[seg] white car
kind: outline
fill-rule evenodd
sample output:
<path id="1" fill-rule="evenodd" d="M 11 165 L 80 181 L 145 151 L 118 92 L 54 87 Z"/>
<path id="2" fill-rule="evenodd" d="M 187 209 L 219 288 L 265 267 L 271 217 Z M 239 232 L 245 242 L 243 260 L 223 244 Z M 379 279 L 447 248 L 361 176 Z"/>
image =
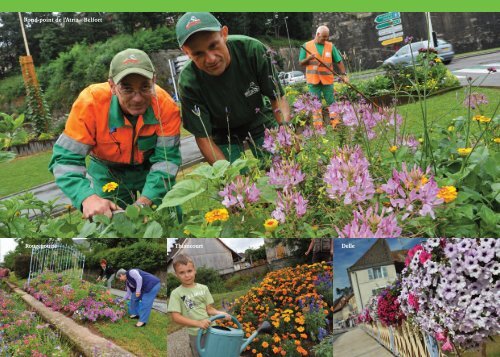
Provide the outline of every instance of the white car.
<path id="1" fill-rule="evenodd" d="M 421 49 L 427 48 L 428 44 L 428 41 L 421 41 L 417 42 L 411 43 L 411 53 L 410 50 L 410 43 L 400 48 L 395 54 L 384 61 L 383 66 L 394 66 L 400 64 L 406 66 L 411 66 L 413 62 L 412 61 L 412 56 L 414 61 L 415 61 Z M 444 40 L 438 39 L 438 46 L 434 48 L 437 50 L 438 57 L 442 60 L 445 65 L 451 62 L 455 54 L 452 45 Z"/>
<path id="2" fill-rule="evenodd" d="M 279 75 L 280 82 L 284 85 L 288 85 L 298 83 L 302 83 L 306 82 L 306 79 L 304 73 L 300 71 L 293 71 L 289 72 L 281 72 Z"/>

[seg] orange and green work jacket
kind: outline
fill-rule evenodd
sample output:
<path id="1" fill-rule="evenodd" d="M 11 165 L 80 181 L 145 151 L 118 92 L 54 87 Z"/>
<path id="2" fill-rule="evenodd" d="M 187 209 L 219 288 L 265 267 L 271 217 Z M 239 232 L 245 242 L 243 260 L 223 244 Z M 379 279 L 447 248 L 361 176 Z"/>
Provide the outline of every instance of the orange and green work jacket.
<path id="1" fill-rule="evenodd" d="M 102 184 L 111 181 L 119 181 L 122 176 L 124 186 L 133 181 L 140 183 L 136 186 L 128 186 L 143 192 L 141 194 L 158 204 L 166 193 L 173 185 L 181 162 L 180 147 L 180 111 L 171 97 L 161 87 L 155 86 L 156 96 L 144 114 L 138 117 L 135 126 L 124 116 L 117 97 L 112 94 L 108 83 L 93 84 L 83 90 L 73 105 L 64 130 L 54 146 L 49 169 L 54 175 L 57 184 L 76 208 L 81 209 L 83 200 L 94 194 L 107 198 L 102 188 Z M 85 160 L 88 154 L 91 158 L 88 172 L 90 179 L 86 176 L 87 171 Z"/>
<path id="2" fill-rule="evenodd" d="M 329 67 L 327 68 L 316 59 L 311 59 L 306 67 L 306 79 L 307 83 L 315 85 L 320 83 L 324 85 L 331 85 L 334 81 L 334 77 L 332 73 L 328 68 L 332 68 L 333 64 L 332 53 L 333 45 L 331 42 L 325 41 L 323 52 L 323 56 L 319 54 L 315 44 L 314 40 L 310 40 L 312 41 L 307 42 L 305 46 L 308 52 L 313 54 Z"/>

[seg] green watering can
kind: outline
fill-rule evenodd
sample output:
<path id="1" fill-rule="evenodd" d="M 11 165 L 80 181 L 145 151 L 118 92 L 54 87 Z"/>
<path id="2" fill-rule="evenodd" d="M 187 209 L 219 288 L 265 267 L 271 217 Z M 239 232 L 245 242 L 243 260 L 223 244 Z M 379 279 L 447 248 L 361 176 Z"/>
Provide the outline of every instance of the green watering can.
<path id="1" fill-rule="evenodd" d="M 203 331 L 201 328 L 198 333 L 196 346 L 200 357 L 218 357 L 222 356 L 227 357 L 238 357 L 260 332 L 269 333 L 271 329 L 271 326 L 269 322 L 265 321 L 260 326 L 248 339 L 244 339 L 244 332 L 240 323 L 234 316 L 231 316 L 232 321 L 234 321 L 238 327 L 238 329 L 219 326 L 210 326 L 206 331 L 205 342 L 203 348 L 201 345 Z M 225 315 L 220 314 L 212 317 L 208 320 L 212 322 L 216 320 L 225 318 Z"/>

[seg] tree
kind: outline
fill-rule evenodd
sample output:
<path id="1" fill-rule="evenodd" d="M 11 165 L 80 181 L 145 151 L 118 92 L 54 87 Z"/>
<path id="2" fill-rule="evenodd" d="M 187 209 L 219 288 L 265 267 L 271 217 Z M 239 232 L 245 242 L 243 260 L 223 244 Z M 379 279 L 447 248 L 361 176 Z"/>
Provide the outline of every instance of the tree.
<path id="1" fill-rule="evenodd" d="M 249 248 L 245 251 L 245 255 L 246 261 L 250 261 L 254 262 L 258 260 L 266 260 L 266 256 L 265 245 L 262 245 L 262 246 L 256 249 Z"/>

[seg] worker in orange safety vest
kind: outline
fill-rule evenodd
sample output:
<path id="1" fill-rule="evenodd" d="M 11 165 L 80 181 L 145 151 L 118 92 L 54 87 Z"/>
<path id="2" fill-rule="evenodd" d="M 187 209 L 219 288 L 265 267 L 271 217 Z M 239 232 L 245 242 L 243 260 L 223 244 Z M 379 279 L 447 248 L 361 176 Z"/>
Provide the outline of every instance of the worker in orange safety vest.
<path id="1" fill-rule="evenodd" d="M 322 96 L 325 100 L 328 107 L 335 101 L 333 85 L 334 81 L 334 75 L 331 70 L 333 70 L 333 62 L 338 66 L 338 73 L 342 81 L 347 82 L 348 79 L 341 55 L 332 42 L 327 41 L 329 38 L 329 28 L 323 25 L 318 27 L 315 38 L 305 43 L 301 49 L 299 57 L 299 63 L 306 68 L 306 80 L 308 84 L 309 92 L 314 95 L 321 101 Z M 319 109 L 313 116 L 313 124 L 317 127 L 322 127 L 323 123 L 322 113 Z M 331 123 L 335 126 L 338 122 L 338 114 L 333 112 L 329 112 Z"/>

